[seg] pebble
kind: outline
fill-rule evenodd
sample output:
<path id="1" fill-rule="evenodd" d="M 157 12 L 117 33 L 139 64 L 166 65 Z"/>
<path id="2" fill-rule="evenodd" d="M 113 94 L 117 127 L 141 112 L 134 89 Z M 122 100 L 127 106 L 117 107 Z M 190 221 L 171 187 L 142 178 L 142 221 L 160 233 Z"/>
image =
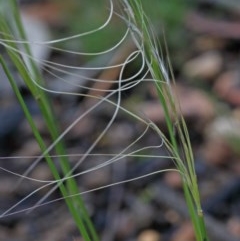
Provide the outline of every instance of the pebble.
<path id="1" fill-rule="evenodd" d="M 110 167 L 108 166 L 101 168 L 96 171 L 91 172 L 88 174 L 84 174 L 83 177 L 82 182 L 87 189 L 91 189 L 96 188 L 103 186 L 108 185 L 111 181 Z M 99 162 L 98 164 L 100 164 Z"/>
<path id="2" fill-rule="evenodd" d="M 120 146 L 125 145 L 131 140 L 134 135 L 134 128 L 128 123 L 114 123 L 111 127 L 109 132 L 107 132 L 106 137 L 111 143 L 111 145 L 118 145 Z"/>
<path id="3" fill-rule="evenodd" d="M 220 73 L 223 64 L 223 60 L 222 57 L 219 52 L 215 51 L 209 51 L 201 55 L 186 62 L 184 66 L 183 67 L 183 71 L 186 76 L 190 78 L 199 78 L 208 80 L 213 78 L 218 74 Z"/>
<path id="4" fill-rule="evenodd" d="M 183 223 L 179 228 L 173 235 L 171 239 L 171 241 L 195 241 L 195 237 L 193 228 L 191 223 L 187 222 L 185 223 Z"/>
<path id="5" fill-rule="evenodd" d="M 38 180 L 44 180 L 42 181 L 53 180 L 54 178 L 52 176 L 50 169 L 46 163 L 42 163 L 40 164 L 36 167 L 35 167 L 30 176 L 32 178 L 34 178 Z"/>
<path id="6" fill-rule="evenodd" d="M 181 216 L 174 210 L 170 210 L 170 208 L 167 212 L 166 210 L 165 216 L 166 220 L 173 224 L 175 224 L 181 221 Z"/>
<path id="7" fill-rule="evenodd" d="M 240 175 L 240 158 L 237 158 L 233 164 L 231 166 L 231 170 L 237 174 L 239 177 Z"/>
<path id="8" fill-rule="evenodd" d="M 240 104 L 240 80 L 238 71 L 229 71 L 220 75 L 213 87 L 214 90 L 220 98 L 224 100 L 228 103 L 232 105 L 239 106 Z"/>
<path id="9" fill-rule="evenodd" d="M 225 141 L 220 138 L 212 138 L 212 139 L 206 142 L 202 150 L 202 154 L 206 161 L 207 162 L 214 165 L 222 165 L 231 160 L 232 152 L 232 151 L 230 147 Z"/>
<path id="10" fill-rule="evenodd" d="M 223 49 L 224 46 L 225 48 L 226 42 L 226 41 L 222 39 L 217 38 L 210 36 L 202 35 L 204 36 L 199 36 L 194 42 L 194 49 L 198 50 L 196 51 L 202 51 L 200 52 L 207 51 L 214 51 L 214 49 Z"/>
<path id="11" fill-rule="evenodd" d="M 203 154 L 206 159 L 211 163 L 218 164 L 223 164 L 230 161 L 234 156 L 234 150 L 238 152 L 237 142 L 234 142 L 240 139 L 240 120 L 233 115 L 232 116 L 220 117 L 215 119 L 206 129 L 206 141 L 203 148 Z"/>
<path id="12" fill-rule="evenodd" d="M 15 178 L 10 179 L 9 177 L 5 177 L 0 179 L 2 185 L 0 185 L 0 196 L 10 197 L 13 196 L 13 189 L 16 184 L 16 180 L 13 179 Z"/>
<path id="13" fill-rule="evenodd" d="M 131 236 L 137 228 L 137 226 L 135 222 L 135 217 L 130 213 L 126 211 L 122 211 L 118 217 L 118 226 L 116 236 L 117 239 L 121 240 L 125 240 L 125 238 Z"/>
<path id="14" fill-rule="evenodd" d="M 229 115 L 227 116 L 219 117 L 214 120 L 208 127 L 207 129 L 207 133 L 206 133 L 208 137 L 213 137 L 217 138 L 221 137 L 224 138 L 231 137 L 240 138 L 240 120 L 234 117 L 234 116 Z"/>
<path id="15" fill-rule="evenodd" d="M 22 157 L 20 162 L 17 164 L 23 166 L 30 165 L 35 158 L 34 157 L 37 156 L 41 155 L 41 151 L 38 144 L 34 138 L 27 138 L 26 141 L 22 142 L 23 146 L 19 149 L 14 153 L 13 152 L 13 157 Z M 29 157 L 33 157 L 34 158 L 28 159 L 30 158 L 24 158 L 25 156 Z"/>
<path id="16" fill-rule="evenodd" d="M 85 240 L 81 237 L 75 237 L 74 236 L 73 241 L 83 241 Z"/>
<path id="17" fill-rule="evenodd" d="M 212 101 L 203 91 L 194 89 L 192 88 L 186 87 L 183 85 L 177 85 L 177 90 L 176 88 L 177 96 L 179 96 L 179 100 L 182 112 L 185 118 L 193 118 L 199 123 L 203 123 L 207 122 L 212 119 L 215 115 L 215 107 L 212 102 Z"/>
<path id="18" fill-rule="evenodd" d="M 182 85 L 176 85 L 174 92 L 176 91 L 177 99 L 181 107 L 181 111 L 183 115 L 186 119 L 194 119 L 197 123 L 201 125 L 210 120 L 215 116 L 215 108 L 212 102 L 208 96 L 202 91 L 193 89 Z M 165 121 L 164 117 L 164 113 L 160 103 L 157 99 L 152 101 L 146 101 L 140 104 L 138 109 L 142 112 L 151 120 L 154 122 L 161 122 Z M 156 94 L 154 98 L 157 98 Z"/>
<path id="19" fill-rule="evenodd" d="M 240 237 L 240 218 L 238 217 L 232 217 L 229 221 L 228 219 L 227 226 L 228 229 L 234 236 L 239 237 Z"/>
<path id="20" fill-rule="evenodd" d="M 11 240 L 11 230 L 1 225 L 0 228 L 0 236 L 1 240 L 2 240 L 6 241 Z"/>
<path id="21" fill-rule="evenodd" d="M 73 139 L 78 139 L 84 136 L 91 134 L 92 130 L 92 127 L 96 125 L 96 120 L 95 122 L 94 118 L 88 117 L 84 117 L 86 118 L 81 119 L 77 124 L 73 126 L 67 135 L 68 138 Z M 63 130 L 69 127 L 82 113 L 80 114 L 79 112 L 79 116 L 76 116 L 75 114 L 70 117 L 70 115 L 68 118 L 62 126 Z"/>
<path id="22" fill-rule="evenodd" d="M 164 181 L 171 187 L 176 189 L 180 189 L 182 186 L 182 180 L 180 174 L 178 172 L 170 171 L 172 172 L 168 172 L 164 174 Z"/>
<path id="23" fill-rule="evenodd" d="M 160 233 L 155 230 L 149 229 L 147 230 L 145 230 L 140 233 L 137 239 L 137 241 L 160 241 L 162 240 L 161 235 Z"/>
<path id="24" fill-rule="evenodd" d="M 135 224 L 136 223 L 138 227 L 143 228 L 148 226 L 151 225 L 151 221 L 153 220 L 155 213 L 156 215 L 154 208 L 146 203 L 140 201 L 136 199 L 134 199 L 132 205 L 132 212 L 134 216 L 135 220 Z"/>
<path id="25" fill-rule="evenodd" d="M 164 113 L 160 103 L 158 102 L 160 101 L 145 101 L 139 105 L 138 109 L 149 119 L 153 122 L 155 123 L 158 122 L 163 122 L 164 120 Z"/>

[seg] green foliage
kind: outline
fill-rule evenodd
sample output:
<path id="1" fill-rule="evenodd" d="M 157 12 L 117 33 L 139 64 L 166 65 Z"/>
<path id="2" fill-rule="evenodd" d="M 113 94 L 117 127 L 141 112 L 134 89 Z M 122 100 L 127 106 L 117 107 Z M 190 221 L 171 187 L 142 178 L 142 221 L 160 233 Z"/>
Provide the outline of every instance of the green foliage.
<path id="1" fill-rule="evenodd" d="M 84 33 L 92 30 L 97 28 L 103 24 L 106 20 L 109 13 L 109 1 L 103 0 L 104 1 L 94 0 L 90 1 L 86 0 L 71 0 L 66 3 L 65 1 L 61 1 L 61 3 L 64 7 L 66 5 L 65 9 L 66 9 L 65 13 L 63 17 L 65 21 L 66 27 L 66 31 L 64 31 L 64 36 L 69 36 L 78 33 Z M 81 41 L 77 40 L 72 40 L 72 44 L 83 50 L 87 52 L 92 52 L 101 51 L 106 49 L 116 44 L 121 36 L 124 34 L 125 29 L 125 25 L 117 15 L 113 15 L 113 17 L 108 25 L 99 32 L 84 36 L 81 39 Z M 58 37 L 62 37 L 62 30 L 58 35 Z M 68 42 L 67 45 L 70 45 L 71 43 Z"/>
<path id="2" fill-rule="evenodd" d="M 177 49 L 184 44 L 185 34 L 182 27 L 184 18 L 189 8 L 193 5 L 192 1 L 186 0 L 174 0 L 170 1 L 166 0 L 149 0 L 143 2 L 143 6 L 144 10 L 148 16 L 151 16 L 151 21 L 156 28 L 159 35 L 163 28 L 166 33 L 168 45 L 170 46 L 170 49 Z M 66 3 L 61 1 L 62 5 L 65 6 L 66 11 L 64 17 L 66 25 L 66 30 L 64 33 L 65 36 L 88 31 L 99 27 L 106 19 L 109 3 L 105 0 L 101 1 L 97 0 L 87 1 L 89 0 L 71 0 Z M 115 13 L 109 25 L 98 33 L 83 37 L 79 43 L 74 40 L 74 45 L 89 52 L 100 51 L 106 49 L 115 44 L 123 34 L 125 30 L 125 25 L 119 17 Z M 115 4 L 115 10 L 117 13 L 120 7 Z M 57 35 L 61 38 L 62 31 Z"/>

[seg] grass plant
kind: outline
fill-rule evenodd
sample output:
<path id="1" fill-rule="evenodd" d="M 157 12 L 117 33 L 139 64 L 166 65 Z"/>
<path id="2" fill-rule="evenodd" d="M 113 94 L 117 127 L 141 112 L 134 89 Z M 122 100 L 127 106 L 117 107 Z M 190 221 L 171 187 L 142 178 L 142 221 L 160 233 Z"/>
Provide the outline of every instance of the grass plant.
<path id="1" fill-rule="evenodd" d="M 203 241 L 208 240 L 204 220 L 203 212 L 202 210 L 198 186 L 197 177 L 195 172 L 194 159 L 192 151 L 191 144 L 186 124 L 182 115 L 181 116 L 181 111 L 174 94 L 170 82 L 170 78 L 174 79 L 173 75 L 169 76 L 160 54 L 158 51 L 160 48 L 155 40 L 154 33 L 147 17 L 145 16 L 141 1 L 139 0 L 133 1 L 124 1 L 131 24 L 132 22 L 133 35 L 136 43 L 143 52 L 144 58 L 155 83 L 159 99 L 164 111 L 168 132 L 169 138 L 167 138 L 161 134 L 168 149 L 174 158 L 174 162 L 182 177 L 184 193 L 186 201 L 192 221 L 195 231 L 197 241 Z M 178 145 L 176 138 L 176 134 L 178 134 L 180 141 Z"/>
<path id="2" fill-rule="evenodd" d="M 34 97 L 38 104 L 49 132 L 53 140 L 57 139 L 59 135 L 58 129 L 51 105 L 50 101 L 44 91 L 38 87 L 35 83 L 42 85 L 44 85 L 41 75 L 34 62 L 30 57 L 24 62 L 18 51 L 13 51 L 13 49 L 17 50 L 19 49 L 14 40 L 19 38 L 25 41 L 26 37 L 20 18 L 18 6 L 16 1 L 12 0 L 7 3 L 5 1 L 1 1 L 2 6 L 6 5 L 4 10 L 10 9 L 12 13 L 11 19 L 5 14 L 10 11 L 1 11 L 0 22 L 1 28 L 0 26 L 1 32 L 8 40 L 9 47 L 6 49 L 8 54 L 32 95 Z M 13 77 L 6 64 L 2 56 L 0 56 L 0 61 L 5 72 L 22 108 L 27 119 L 32 129 L 34 135 L 39 145 L 55 179 L 56 179 L 56 184 L 59 188 L 63 196 L 63 197 L 78 193 L 79 191 L 74 178 L 66 178 L 66 184 L 62 181 L 54 163 L 49 154 L 49 152 L 34 122 L 26 104 L 15 82 Z M 85 240 L 98 240 L 95 230 L 91 222 L 84 204 L 80 196 L 76 195 L 71 198 L 66 198 L 66 203 L 79 229 Z M 71 176 L 71 170 L 67 157 L 66 159 L 64 144 L 59 140 L 54 147 L 56 152 L 59 156 L 60 160 L 60 164 L 63 172 L 66 177 Z M 28 43 L 23 42 L 21 46 L 24 52 L 29 56 L 31 56 L 31 52 Z M 16 204 L 7 211 L 11 211 L 17 204 Z M 1 215 L 6 215 L 6 212 Z"/>
<path id="3" fill-rule="evenodd" d="M 66 38 L 38 43 L 28 43 L 21 21 L 17 4 L 15 0 L 4 1 L 0 0 L 0 5 L 4 11 L 0 11 L 0 44 L 5 48 L 9 58 L 24 81 L 27 87 L 38 104 L 52 140 L 52 144 L 48 147 L 36 126 L 33 119 L 4 58 L 0 54 L 0 62 L 5 72 L 32 129 L 34 135 L 41 149 L 42 153 L 24 174 L 13 173 L 9 170 L 0 167 L 3 170 L 27 180 L 41 182 L 42 186 L 4 212 L 1 217 L 15 214 L 14 208 L 35 193 L 46 187 L 51 187 L 49 193 L 28 210 L 50 203 L 45 200 L 52 192 L 59 188 L 63 197 L 59 199 L 64 199 L 84 240 L 99 240 L 80 194 L 86 193 L 119 184 L 135 180 L 169 170 L 161 170 L 128 180 L 124 180 L 91 190 L 80 191 L 76 182 L 77 177 L 97 170 L 127 157 L 146 157 L 140 153 L 148 149 L 166 147 L 171 155 L 164 157 L 172 159 L 176 167 L 175 171 L 179 172 L 182 178 L 184 194 L 189 212 L 194 228 L 197 241 L 208 241 L 203 212 L 201 206 L 200 197 L 191 144 L 186 124 L 182 115 L 180 106 L 173 90 L 174 80 L 170 64 L 163 61 L 161 48 L 148 17 L 145 15 L 141 0 L 124 0 L 120 2 L 123 12 L 115 14 L 126 23 L 127 29 L 123 38 L 114 46 L 104 51 L 93 53 L 75 52 L 56 48 L 54 44 L 97 33 L 107 26 L 114 13 L 113 1 L 109 0 L 109 15 L 105 23 L 98 28 L 87 32 Z M 105 155 L 98 154 L 107 158 L 105 162 L 82 172 L 75 172 L 82 162 L 91 156 L 98 155 L 93 153 L 94 149 L 108 131 L 115 120 L 120 110 L 146 126 L 143 133 L 118 153 Z M 74 166 L 70 165 L 67 152 L 62 140 L 67 133 L 78 123 L 104 102 L 115 108 L 108 123 L 85 153 L 78 155 L 79 159 Z M 69 66 L 38 59 L 31 55 L 30 44 L 41 44 L 58 51 L 87 56 L 100 56 L 113 53 L 118 48 L 130 37 L 136 48 L 122 64 L 91 67 L 83 67 Z M 152 82 L 155 86 L 160 102 L 164 112 L 167 129 L 167 135 L 163 133 L 155 123 L 142 117 L 131 110 L 126 109 L 122 104 L 122 92 L 145 82 Z M 64 131 L 60 134 L 52 108 L 49 94 L 76 95 L 82 95 L 86 98 L 92 98 L 96 101 Z M 40 72 L 37 67 L 36 62 L 40 62 L 43 69 L 61 81 L 66 81 L 62 78 L 62 74 L 72 75 L 76 78 L 84 78 L 95 83 L 111 83 L 116 85 L 116 89 L 97 89 L 74 83 L 69 83 L 89 92 L 86 94 L 51 90 L 44 82 Z M 87 77 L 72 71 L 81 70 L 93 71 L 98 70 L 103 71 L 119 67 L 119 79 L 107 80 Z M 29 174 L 44 157 L 55 179 L 46 181 L 30 178 Z M 134 149 L 135 144 L 144 137 L 150 128 L 159 136 L 161 141 L 159 145 Z M 123 78 L 127 64 L 134 62 L 137 58 L 141 60 L 141 65 L 134 75 L 128 78 Z M 52 157 L 53 150 L 60 161 L 63 177 L 59 175 Z M 6 15 L 8 11 L 12 12 L 12 16 Z M 107 94 L 105 96 L 98 94 L 102 92 Z M 97 91 L 94 96 L 91 91 Z M 154 158 L 161 158 L 161 155 Z M 116 102 L 112 97 L 116 97 Z"/>

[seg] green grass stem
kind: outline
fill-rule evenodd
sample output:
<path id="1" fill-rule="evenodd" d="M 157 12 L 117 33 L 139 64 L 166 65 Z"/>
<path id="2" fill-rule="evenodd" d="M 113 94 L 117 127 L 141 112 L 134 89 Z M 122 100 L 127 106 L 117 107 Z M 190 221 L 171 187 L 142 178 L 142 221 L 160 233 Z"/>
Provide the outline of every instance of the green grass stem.
<path id="1" fill-rule="evenodd" d="M 132 25 L 133 33 L 136 43 L 140 39 L 139 47 L 142 51 L 152 76 L 155 81 L 156 90 L 165 115 L 165 119 L 169 136 L 169 140 L 165 137 L 165 142 L 169 150 L 175 157 L 175 163 L 181 174 L 183 182 L 183 187 L 185 198 L 193 225 L 197 241 L 204 241 L 208 240 L 204 219 L 203 212 L 202 213 L 200 198 L 194 164 L 194 159 L 192 151 L 191 144 L 187 128 L 184 119 L 181 114 L 180 110 L 177 109 L 178 105 L 173 95 L 169 78 L 174 76 L 168 76 L 167 71 L 161 58 L 158 52 L 159 47 L 156 43 L 155 37 L 147 18 L 144 13 L 141 0 L 125 0 L 124 3 L 128 13 L 128 19 Z M 176 134 L 180 137 L 180 144 L 177 143 Z"/>
<path id="2" fill-rule="evenodd" d="M 64 144 L 61 141 L 56 144 L 55 149 L 58 156 L 59 154 L 60 163 L 64 176 L 64 178 L 69 177 L 65 182 L 66 184 L 62 183 L 58 172 L 53 162 L 46 152 L 46 147 L 42 138 L 35 125 L 31 115 L 17 86 L 3 58 L 1 56 L 0 60 L 4 70 L 21 105 L 35 137 L 43 153 L 45 153 L 45 157 L 55 179 L 59 181 L 59 188 L 64 198 L 65 197 L 79 193 L 79 190 L 75 179 L 70 177 L 71 176 L 71 167 L 66 156 Z M 44 85 L 40 72 L 34 62 L 30 58 L 28 63 L 24 63 L 20 55 L 17 54 L 9 49 L 6 50 L 11 60 L 38 104 L 50 134 L 53 140 L 57 139 L 59 135 L 58 129 L 52 108 L 49 100 L 44 91 L 39 88 L 32 80 L 33 79 L 40 85 Z M 83 201 L 79 194 L 71 198 L 66 198 L 65 200 L 70 211 L 80 232 L 86 241 L 95 240 L 93 241 L 98 241 L 98 237 L 89 216 Z M 19 31 L 15 35 L 22 40 L 25 40 L 26 38 L 19 13 L 17 4 L 15 0 L 8 1 L 13 12 L 13 20 L 11 23 L 15 25 L 15 31 Z M 0 30 L 4 33 L 3 38 L 10 40 L 14 40 L 12 36 L 11 28 L 6 20 L 4 15 L 1 12 L 0 19 Z M 23 44 L 23 48 L 30 57 L 31 55 L 29 44 Z M 13 48 L 18 49 L 18 46 L 13 42 L 7 43 Z"/>

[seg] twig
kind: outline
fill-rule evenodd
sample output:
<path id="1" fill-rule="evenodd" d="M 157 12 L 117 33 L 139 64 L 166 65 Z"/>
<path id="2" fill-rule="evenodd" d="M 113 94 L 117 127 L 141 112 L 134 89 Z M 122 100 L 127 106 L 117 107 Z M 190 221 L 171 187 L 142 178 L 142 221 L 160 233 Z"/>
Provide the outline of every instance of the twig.
<path id="1" fill-rule="evenodd" d="M 189 13 L 185 21 L 187 27 L 193 31 L 198 32 L 196 33 L 208 34 L 217 37 L 227 38 L 236 39 L 240 39 L 240 21 L 234 22 L 220 20 L 216 20 L 212 18 L 207 18 L 204 16 L 195 12 L 190 12 L 192 13 Z"/>

